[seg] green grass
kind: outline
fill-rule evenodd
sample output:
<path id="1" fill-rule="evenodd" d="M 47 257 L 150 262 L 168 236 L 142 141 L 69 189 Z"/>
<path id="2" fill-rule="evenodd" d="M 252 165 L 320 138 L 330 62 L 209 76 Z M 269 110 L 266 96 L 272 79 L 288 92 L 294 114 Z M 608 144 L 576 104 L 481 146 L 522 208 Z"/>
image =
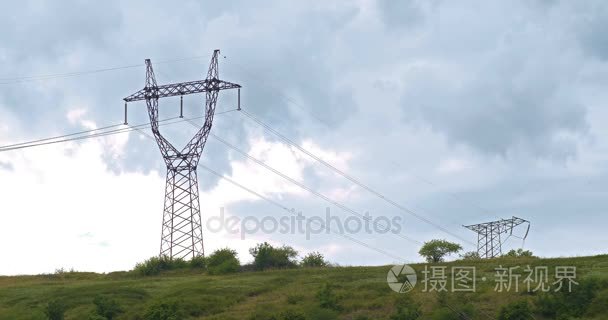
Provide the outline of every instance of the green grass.
<path id="1" fill-rule="evenodd" d="M 366 267 L 304 268 L 255 272 L 247 272 L 225 275 L 210 275 L 194 271 L 166 272 L 156 276 L 140 276 L 134 273 L 121 272 L 108 274 L 80 273 L 67 273 L 51 275 L 0 277 L 0 319 L 45 319 L 44 310 L 49 301 L 60 299 L 67 305 L 66 319 L 87 319 L 95 309 L 94 298 L 100 295 L 116 300 L 124 311 L 116 319 L 141 319 L 151 305 L 174 300 L 189 319 L 272 319 L 272 315 L 280 319 L 288 311 L 305 315 L 309 319 L 389 319 L 405 295 L 420 306 L 422 315 L 419 319 L 439 319 L 439 313 L 446 313 L 439 300 L 446 301 L 456 309 L 471 303 L 475 309 L 473 319 L 496 318 L 501 307 L 515 301 L 528 300 L 533 307 L 538 295 L 519 292 L 500 293 L 494 291 L 494 268 L 500 265 L 504 267 L 519 266 L 547 266 L 552 274 L 554 266 L 577 266 L 577 280 L 591 278 L 608 281 L 608 254 L 603 256 L 545 259 L 523 258 L 507 258 L 477 261 L 459 261 L 441 264 L 449 267 L 462 265 L 477 267 L 477 293 L 448 293 L 440 298 L 438 294 L 421 292 L 422 284 L 418 283 L 411 293 L 399 294 L 391 291 L 386 284 L 386 275 L 391 266 Z M 339 310 L 325 310 L 320 307 L 317 292 L 329 282 L 333 293 L 337 296 L 340 306 Z M 608 312 L 602 304 L 592 306 L 600 310 L 584 319 L 604 319 L 601 314 Z M 420 279 L 424 264 L 413 265 Z M 606 287 L 597 298 L 606 301 Z M 548 319 L 539 314 L 535 314 L 535 319 Z M 482 276 L 490 280 L 484 282 Z"/>

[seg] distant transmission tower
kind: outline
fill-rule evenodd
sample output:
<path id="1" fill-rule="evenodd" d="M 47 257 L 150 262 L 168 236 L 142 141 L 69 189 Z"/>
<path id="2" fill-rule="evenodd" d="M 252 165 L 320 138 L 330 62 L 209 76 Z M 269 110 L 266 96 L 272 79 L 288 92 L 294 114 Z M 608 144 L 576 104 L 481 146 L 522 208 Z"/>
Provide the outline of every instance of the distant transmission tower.
<path id="1" fill-rule="evenodd" d="M 219 80 L 218 63 L 219 50 L 215 50 L 205 80 L 201 80 L 163 85 L 157 85 L 150 58 L 145 60 L 146 68 L 146 82 L 144 88 L 125 98 L 125 125 L 127 121 L 127 103 L 142 100 L 146 101 L 152 132 L 156 140 L 167 167 L 166 186 L 161 237 L 160 256 L 164 255 L 173 258 L 182 258 L 204 256 L 203 236 L 199 200 L 197 174 L 197 166 L 207 139 L 211 129 L 218 95 L 220 90 L 233 89 L 239 89 L 239 106 L 241 85 Z M 180 117 L 183 117 L 183 95 L 206 93 L 205 112 L 205 121 L 202 127 L 180 152 L 159 132 L 158 105 L 159 98 L 181 96 L 180 103 Z"/>
<path id="2" fill-rule="evenodd" d="M 525 241 L 527 237 L 530 227 L 530 222 L 526 220 L 513 216 L 511 219 L 503 219 L 496 221 L 489 222 L 465 226 L 464 227 L 476 232 L 478 236 L 477 252 L 481 258 L 494 258 L 502 255 L 502 246 L 501 235 L 506 234 L 513 235 L 513 229 L 518 226 L 524 223 L 528 224 L 525 234 L 521 239 Z"/>

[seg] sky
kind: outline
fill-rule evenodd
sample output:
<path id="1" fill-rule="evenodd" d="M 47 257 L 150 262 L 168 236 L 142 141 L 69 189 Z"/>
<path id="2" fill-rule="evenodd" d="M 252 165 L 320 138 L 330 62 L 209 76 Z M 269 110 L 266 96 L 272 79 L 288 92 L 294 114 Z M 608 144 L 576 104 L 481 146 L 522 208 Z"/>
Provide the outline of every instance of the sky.
<path id="1" fill-rule="evenodd" d="M 574 256 L 607 253 L 607 143 L 608 59 L 608 3 L 604 1 L 378 1 L 358 0 L 297 2 L 183 1 L 179 6 L 165 1 L 44 2 L 38 1 L 2 2 L 0 11 L 0 87 L 0 146 L 123 123 L 123 98 L 145 86 L 144 58 L 151 58 L 159 84 L 204 79 L 213 50 L 220 49 L 219 73 L 222 80 L 241 84 L 241 107 L 279 132 L 401 207 L 393 205 L 341 176 L 266 131 L 241 112 L 217 114 L 211 132 L 330 200 L 325 200 L 276 175 L 210 137 L 200 163 L 272 201 L 308 217 L 324 217 L 328 211 L 343 223 L 354 212 L 399 221 L 399 232 L 355 232 L 345 235 L 268 232 L 237 233 L 206 223 L 223 215 L 244 221 L 280 220 L 291 213 L 200 168 L 198 172 L 206 254 L 227 246 L 236 250 L 243 264 L 252 261 L 248 249 L 261 242 L 295 247 L 301 255 L 314 251 L 322 252 L 330 262 L 342 265 L 382 265 L 423 260 L 417 253 L 421 242 L 439 238 L 461 243 L 466 251 L 475 250 L 476 234 L 462 226 L 517 216 L 532 222 L 525 244 L 520 238 L 527 229 L 521 227 L 504 240 L 503 251 L 524 247 L 543 257 Z M 49 273 L 59 268 L 101 272 L 126 270 L 159 252 L 166 169 L 155 142 L 140 131 L 0 153 L 0 275 Z M 185 144 L 196 130 L 186 122 L 161 128 L 176 146 Z M 184 111 L 187 118 L 204 115 L 204 95 L 185 96 Z M 161 119 L 179 115 L 179 97 L 159 101 Z M 145 102 L 129 105 L 129 123 L 147 123 Z M 217 102 L 218 113 L 236 107 L 236 92 L 222 91 Z M 62 74 L 119 67 L 110 71 L 31 79 L 26 77 Z"/>

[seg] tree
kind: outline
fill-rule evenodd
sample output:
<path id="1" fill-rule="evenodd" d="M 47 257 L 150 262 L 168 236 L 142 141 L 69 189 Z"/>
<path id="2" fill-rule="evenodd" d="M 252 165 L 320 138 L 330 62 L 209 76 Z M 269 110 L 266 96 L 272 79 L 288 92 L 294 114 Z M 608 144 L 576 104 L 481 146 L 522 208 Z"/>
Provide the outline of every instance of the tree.
<path id="1" fill-rule="evenodd" d="M 420 255 L 426 258 L 426 261 L 430 263 L 436 263 L 444 261 L 445 256 L 456 253 L 462 250 L 462 246 L 456 243 L 449 242 L 445 240 L 435 239 L 424 243 L 419 252 Z"/>

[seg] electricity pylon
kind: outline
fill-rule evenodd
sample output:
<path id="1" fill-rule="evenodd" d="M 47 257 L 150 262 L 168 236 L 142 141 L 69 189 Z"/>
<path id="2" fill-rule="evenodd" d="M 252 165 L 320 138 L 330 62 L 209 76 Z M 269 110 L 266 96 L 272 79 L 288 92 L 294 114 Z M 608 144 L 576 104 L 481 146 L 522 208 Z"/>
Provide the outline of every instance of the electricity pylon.
<path id="1" fill-rule="evenodd" d="M 510 219 L 503 219 L 496 221 L 489 222 L 465 226 L 463 226 L 477 233 L 478 237 L 477 253 L 482 258 L 494 258 L 502 255 L 502 246 L 501 235 L 509 233 L 509 235 L 513 235 L 513 229 L 523 223 L 527 223 L 528 225 L 525 235 L 522 239 L 525 241 L 530 228 L 530 222 L 526 220 L 514 216 Z"/>
<path id="2" fill-rule="evenodd" d="M 127 103 L 142 100 L 146 101 L 152 131 L 167 167 L 165 198 L 161 236 L 160 255 L 172 258 L 182 258 L 204 256 L 204 250 L 197 175 L 197 166 L 207 139 L 211 129 L 219 91 L 229 89 L 238 89 L 240 102 L 240 85 L 219 79 L 218 60 L 219 50 L 215 50 L 208 70 L 206 79 L 194 81 L 161 85 L 157 84 L 150 59 L 145 59 L 146 71 L 146 80 L 144 88 L 125 98 L 125 123 L 126 125 Z M 165 97 L 180 96 L 180 117 L 183 117 L 183 95 L 206 93 L 204 124 L 183 149 L 178 150 L 159 132 L 158 107 L 158 100 Z"/>

